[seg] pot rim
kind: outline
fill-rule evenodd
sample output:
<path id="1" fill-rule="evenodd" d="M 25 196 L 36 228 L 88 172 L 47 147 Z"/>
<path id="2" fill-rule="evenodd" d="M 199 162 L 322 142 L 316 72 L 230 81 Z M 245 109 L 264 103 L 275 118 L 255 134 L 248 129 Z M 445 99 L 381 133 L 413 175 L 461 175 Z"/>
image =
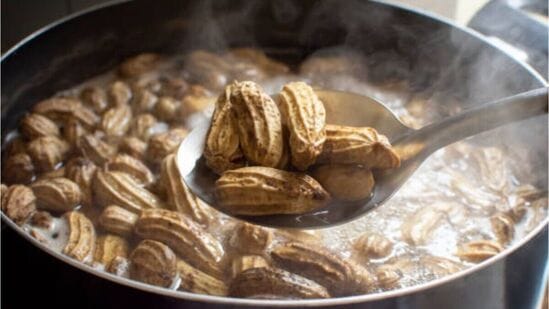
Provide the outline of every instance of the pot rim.
<path id="1" fill-rule="evenodd" d="M 88 273 L 119 284 L 148 292 L 179 299 L 217 304 L 251 306 L 290 307 L 309 307 L 332 306 L 377 301 L 395 297 L 400 297 L 433 288 L 472 274 L 485 268 L 503 259 L 538 235 L 549 223 L 549 217 L 545 218 L 538 226 L 521 239 L 495 256 L 475 265 L 450 275 L 406 288 L 377 293 L 324 299 L 283 300 L 272 300 L 250 299 L 208 295 L 169 289 L 150 285 L 137 281 L 117 276 L 82 263 L 54 250 L 37 240 L 15 223 L 2 212 L 1 214 L 2 222 L 6 223 L 20 235 L 36 247 L 63 262 Z M 496 49 L 510 58 L 525 69 L 544 86 L 548 85 L 546 80 L 528 64 L 518 59 L 489 41 L 485 36 L 474 30 L 457 24 L 449 19 L 427 11 L 400 4 L 390 3 L 386 0 L 369 0 L 377 3 L 421 15 L 466 33 L 480 40 L 484 43 Z M 57 20 L 35 31 L 16 44 L 0 57 L 0 62 L 4 62 L 7 58 L 16 53 L 18 49 L 42 34 L 55 27 L 86 14 L 113 6 L 129 2 L 132 0 L 113 0 L 79 11 Z"/>
<path id="2" fill-rule="evenodd" d="M 368 1 L 409 12 L 417 15 L 421 15 L 438 22 L 459 30 L 472 36 L 486 44 L 496 49 L 500 52 L 506 55 L 529 72 L 534 77 L 545 86 L 549 85 L 548 81 L 530 65 L 514 56 L 508 51 L 501 48 L 497 45 L 487 39 L 487 37 L 478 32 L 474 29 L 459 25 L 450 19 L 423 9 L 418 8 L 403 4 L 389 2 L 392 0 L 368 0 Z M 13 46 L 0 57 L 0 62 L 3 62 L 20 48 L 35 38 L 48 31 L 69 21 L 77 18 L 83 15 L 111 7 L 131 2 L 133 0 L 111 0 L 68 15 L 44 26 L 31 33 Z"/>
<path id="3" fill-rule="evenodd" d="M 332 306 L 377 301 L 395 297 L 400 297 L 430 289 L 457 279 L 470 275 L 487 267 L 501 260 L 528 242 L 542 231 L 545 227 L 549 225 L 549 218 L 545 218 L 537 227 L 520 240 L 497 255 L 471 267 L 447 276 L 420 284 L 405 288 L 377 293 L 334 298 L 320 299 L 274 300 L 251 299 L 209 295 L 169 289 L 151 285 L 105 272 L 80 262 L 52 249 L 46 245 L 40 242 L 16 224 L 3 213 L 1 213 L 2 220 L 6 223 L 20 235 L 29 241 L 35 246 L 41 249 L 50 255 L 72 266 L 91 274 L 116 283 L 141 290 L 175 298 L 193 301 L 220 304 L 228 304 L 250 306 L 293 307 L 303 307 Z"/>

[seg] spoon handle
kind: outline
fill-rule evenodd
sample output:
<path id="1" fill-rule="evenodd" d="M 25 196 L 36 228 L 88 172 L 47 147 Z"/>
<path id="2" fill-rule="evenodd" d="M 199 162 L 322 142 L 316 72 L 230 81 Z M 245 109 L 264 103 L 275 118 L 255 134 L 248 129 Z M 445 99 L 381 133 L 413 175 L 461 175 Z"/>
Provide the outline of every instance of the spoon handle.
<path id="1" fill-rule="evenodd" d="M 546 114 L 548 110 L 548 88 L 544 87 L 522 93 L 470 109 L 422 128 L 399 140 L 395 141 L 395 146 L 405 147 L 407 145 L 417 145 L 422 147 L 417 148 L 416 156 L 426 157 L 438 149 L 471 136 L 496 128 L 503 125 L 522 120 L 539 115 Z"/>

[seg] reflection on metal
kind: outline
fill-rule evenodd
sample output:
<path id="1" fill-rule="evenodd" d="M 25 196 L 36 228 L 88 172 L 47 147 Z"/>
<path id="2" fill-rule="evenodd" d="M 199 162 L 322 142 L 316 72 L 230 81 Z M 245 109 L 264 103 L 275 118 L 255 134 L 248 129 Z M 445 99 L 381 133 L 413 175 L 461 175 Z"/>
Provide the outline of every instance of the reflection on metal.
<path id="1" fill-rule="evenodd" d="M 353 203 L 333 202 L 320 211 L 299 215 L 243 216 L 237 217 L 256 224 L 274 227 L 313 228 L 337 225 L 351 221 L 365 214 L 372 209 L 379 206 L 392 197 L 434 151 L 461 140 L 506 124 L 547 113 L 547 88 L 540 88 L 479 106 L 416 130 L 410 128 L 401 123 L 398 117 L 386 106 L 370 97 L 338 91 L 315 90 L 324 104 L 328 116 L 327 123 L 362 127 L 370 126 L 387 136 L 397 151 L 403 155 L 400 167 L 395 169 L 374 171 L 376 183 L 372 198 Z M 210 121 L 206 121 L 191 132 L 181 144 L 177 155 L 180 172 L 190 189 L 203 200 L 217 209 L 230 215 L 225 208 L 217 207 L 214 191 L 217 176 L 205 166 L 202 154 Z"/>

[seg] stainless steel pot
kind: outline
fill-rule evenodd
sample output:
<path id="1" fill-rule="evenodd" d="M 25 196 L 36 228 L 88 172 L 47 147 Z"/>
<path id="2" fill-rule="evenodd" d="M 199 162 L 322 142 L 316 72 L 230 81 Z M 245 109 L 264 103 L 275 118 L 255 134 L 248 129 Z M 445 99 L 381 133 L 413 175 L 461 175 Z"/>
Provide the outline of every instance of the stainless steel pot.
<path id="1" fill-rule="evenodd" d="M 343 45 L 362 51 L 370 60 L 367 69 L 371 80 L 407 79 L 415 91 L 430 91 L 454 97 L 469 104 L 488 101 L 545 85 L 544 79 L 531 68 L 493 46 L 479 34 L 423 12 L 375 1 L 291 0 L 267 1 L 216 1 L 139 0 L 116 2 L 65 18 L 33 34 L 6 53 L 2 59 L 2 134 L 15 127 L 20 117 L 37 101 L 111 68 L 125 57 L 142 51 L 171 52 L 200 48 L 223 48 L 229 46 L 259 46 L 273 56 L 295 64 L 311 53 L 326 47 Z M 94 275 L 133 289 L 127 289 L 101 281 L 89 293 L 102 300 L 96 304 L 119 303 L 122 298 L 124 304 L 179 306 L 180 302 L 189 306 L 228 307 L 241 305 L 290 307 L 331 306 L 366 308 L 531 308 L 539 297 L 547 266 L 547 219 L 524 238 L 495 257 L 459 273 L 410 288 L 376 294 L 321 300 L 256 300 L 219 297 L 172 291 L 128 280 L 98 271 L 53 251 L 36 241 L 2 214 L 3 222 L 36 247 L 67 264 L 84 271 L 80 280 L 91 280 Z M 541 173 L 537 178 L 539 186 L 547 186 L 547 149 L 547 117 L 543 116 L 506 129 L 518 133 L 508 139 L 515 147 L 529 147 L 534 153 L 532 160 L 539 160 Z M 70 290 L 71 281 L 60 284 Z M 152 294 L 136 294 L 133 288 Z M 527 131 L 529 140 L 519 137 Z M 31 258 L 46 259 L 45 254 Z M 6 246 L 3 254 L 14 249 Z M 110 293 L 100 287 L 105 283 Z M 9 285 L 12 278 L 3 282 Z"/>

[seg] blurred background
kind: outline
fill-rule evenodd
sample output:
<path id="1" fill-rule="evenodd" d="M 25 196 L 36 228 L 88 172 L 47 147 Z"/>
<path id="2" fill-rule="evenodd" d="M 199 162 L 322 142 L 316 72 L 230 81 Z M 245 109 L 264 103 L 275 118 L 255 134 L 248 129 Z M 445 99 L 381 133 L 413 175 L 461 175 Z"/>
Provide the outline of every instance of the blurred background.
<path id="1" fill-rule="evenodd" d="M 87 8 L 98 4 L 110 2 L 106 0 L 49 0 L 45 1 L 37 0 L 1 0 L 1 34 L 2 52 L 7 50 L 24 37 L 45 25 L 64 16 Z"/>
<path id="2" fill-rule="evenodd" d="M 493 42 L 497 45 L 532 65 L 547 79 L 547 25 L 548 21 L 547 14 L 548 0 L 399 0 L 388 0 L 392 2 L 402 4 L 431 12 L 449 19 L 463 26 L 468 26 L 492 38 Z M 38 29 L 66 15 L 97 5 L 111 1 L 103 0 L 50 0 L 46 1 L 32 0 L 1 0 L 1 49 L 3 53 L 23 38 Z"/>

